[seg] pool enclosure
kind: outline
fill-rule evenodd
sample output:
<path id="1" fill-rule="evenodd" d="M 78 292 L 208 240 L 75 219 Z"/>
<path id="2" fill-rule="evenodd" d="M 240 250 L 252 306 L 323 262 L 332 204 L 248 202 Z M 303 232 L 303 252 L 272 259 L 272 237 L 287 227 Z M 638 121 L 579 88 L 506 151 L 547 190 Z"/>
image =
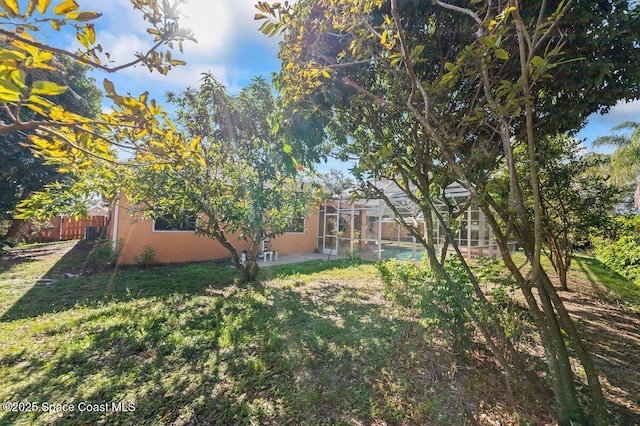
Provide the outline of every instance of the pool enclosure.
<path id="1" fill-rule="evenodd" d="M 319 208 L 319 221 L 318 250 L 326 255 L 351 256 L 372 260 L 395 258 L 402 260 L 421 260 L 425 253 L 425 249 L 405 227 L 399 217 L 386 203 L 382 198 L 368 197 L 353 197 L 350 190 L 326 200 Z M 454 234 L 455 238 L 462 253 L 469 258 L 477 256 L 495 256 L 499 253 L 490 228 L 478 207 L 467 203 L 469 192 L 456 182 L 448 186 L 443 193 L 445 198 L 434 203 L 436 208 Z M 383 192 L 403 220 L 411 224 L 424 236 L 425 222 L 421 211 L 392 180 L 371 182 L 375 187 Z M 440 250 L 444 247 L 445 237 L 445 229 L 433 214 L 435 249 Z"/>

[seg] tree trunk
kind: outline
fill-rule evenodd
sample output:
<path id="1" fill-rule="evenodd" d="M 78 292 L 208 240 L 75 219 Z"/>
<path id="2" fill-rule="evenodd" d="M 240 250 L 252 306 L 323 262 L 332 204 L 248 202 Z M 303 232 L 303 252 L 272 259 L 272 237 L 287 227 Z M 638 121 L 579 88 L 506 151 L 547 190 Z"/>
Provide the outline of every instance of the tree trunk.
<path id="1" fill-rule="evenodd" d="M 259 266 L 256 260 L 253 260 L 247 260 L 246 264 L 241 266 L 239 269 L 241 273 L 241 282 L 244 283 L 256 282 L 259 271 Z"/>
<path id="2" fill-rule="evenodd" d="M 560 282 L 561 290 L 565 291 L 569 291 L 568 284 L 567 280 L 568 270 L 562 262 L 558 262 L 559 264 L 557 269 L 559 281 Z"/>
<path id="3" fill-rule="evenodd" d="M 567 406 L 568 422 L 572 419 L 584 419 L 584 414 L 579 404 L 575 384 L 574 375 L 571 367 L 569 355 L 562 333 L 556 312 L 555 312 L 545 285 L 544 279 L 542 278 L 543 270 L 541 270 L 541 274 L 539 274 L 536 285 L 545 316 L 545 320 L 549 331 L 555 354 L 559 376 Z"/>
<path id="4" fill-rule="evenodd" d="M 11 224 L 5 235 L 4 234 L 3 239 L 15 241 L 21 230 L 23 225 L 24 225 L 24 220 L 22 219 L 14 219 Z"/>
<path id="5" fill-rule="evenodd" d="M 569 336 L 573 347 L 585 371 L 592 400 L 593 419 L 595 425 L 608 425 L 608 416 L 606 406 L 606 401 L 602 392 L 601 384 L 592 358 L 584 345 L 575 325 L 558 294 L 554 291 L 550 291 L 549 295 L 554 305 L 561 323 L 562 327 Z M 547 275 L 543 274 L 541 279 L 546 281 L 546 285 L 552 289 L 554 289 Z"/>

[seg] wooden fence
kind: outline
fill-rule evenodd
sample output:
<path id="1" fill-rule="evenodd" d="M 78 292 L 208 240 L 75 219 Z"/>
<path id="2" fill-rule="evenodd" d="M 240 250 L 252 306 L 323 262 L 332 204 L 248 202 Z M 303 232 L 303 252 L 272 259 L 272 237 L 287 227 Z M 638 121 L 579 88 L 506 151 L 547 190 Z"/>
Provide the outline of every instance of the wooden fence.
<path id="1" fill-rule="evenodd" d="M 79 239 L 95 239 L 106 226 L 106 216 L 89 216 L 88 219 L 63 216 L 54 218 L 49 221 L 53 226 L 40 232 L 35 239 L 39 241 L 59 241 Z"/>

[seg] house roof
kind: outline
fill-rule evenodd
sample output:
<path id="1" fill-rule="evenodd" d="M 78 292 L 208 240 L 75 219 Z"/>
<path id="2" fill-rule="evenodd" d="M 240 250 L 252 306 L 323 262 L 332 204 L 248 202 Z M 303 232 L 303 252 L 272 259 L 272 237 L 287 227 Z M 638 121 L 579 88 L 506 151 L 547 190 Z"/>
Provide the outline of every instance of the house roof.
<path id="1" fill-rule="evenodd" d="M 383 203 L 380 196 L 376 195 L 376 191 L 364 191 L 360 188 L 350 188 L 333 197 L 334 200 L 342 202 L 352 203 L 359 209 L 366 209 L 368 215 L 386 218 L 394 218 L 395 214 L 390 207 Z M 371 180 L 367 182 L 387 197 L 402 217 L 408 217 L 419 218 L 423 215 L 421 209 L 417 206 L 397 183 L 391 180 L 385 179 L 379 180 Z M 454 182 L 445 188 L 444 195 L 448 203 L 456 208 L 462 208 L 462 206 L 467 200 L 469 196 L 469 192 L 459 182 Z M 436 201 L 436 207 L 446 209 L 448 208 L 447 204 L 441 199 Z M 417 188 L 413 189 L 410 188 L 412 193 L 418 193 Z"/>

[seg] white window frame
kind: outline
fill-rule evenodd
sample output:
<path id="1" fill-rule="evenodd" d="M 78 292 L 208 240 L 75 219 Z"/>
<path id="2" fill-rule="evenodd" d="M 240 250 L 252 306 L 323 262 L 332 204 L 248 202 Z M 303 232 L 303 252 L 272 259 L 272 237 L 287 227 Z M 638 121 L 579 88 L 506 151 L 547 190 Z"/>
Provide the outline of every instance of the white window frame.
<path id="1" fill-rule="evenodd" d="M 285 234 L 289 234 L 300 235 L 305 234 L 307 229 L 306 220 L 307 220 L 306 217 L 298 217 L 300 218 L 295 218 L 291 220 L 298 220 L 302 219 L 303 223 L 302 221 L 303 226 L 302 227 L 302 231 L 285 231 Z"/>
<path id="2" fill-rule="evenodd" d="M 155 233 L 195 233 L 195 229 L 191 230 L 183 229 L 172 229 L 160 230 L 156 229 L 156 222 L 155 218 L 152 222 L 152 232 Z M 194 224 L 194 228 L 197 227 L 197 222 L 200 216 L 196 215 L 195 216 L 196 220 Z M 167 216 L 171 214 L 165 214 L 167 215 L 161 215 L 163 216 Z"/>

